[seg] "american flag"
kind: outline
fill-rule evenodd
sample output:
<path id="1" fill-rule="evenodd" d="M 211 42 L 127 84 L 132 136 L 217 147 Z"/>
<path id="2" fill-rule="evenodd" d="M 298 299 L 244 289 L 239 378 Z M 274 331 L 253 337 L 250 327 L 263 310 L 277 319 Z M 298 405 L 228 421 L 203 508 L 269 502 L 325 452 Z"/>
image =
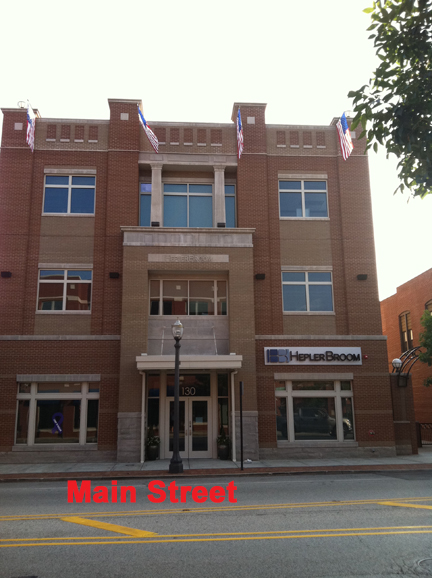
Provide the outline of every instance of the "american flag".
<path id="1" fill-rule="evenodd" d="M 35 125 L 36 117 L 32 108 L 29 102 L 27 102 L 27 122 L 26 141 L 30 148 L 32 152 L 34 151 L 35 131 Z"/>
<path id="2" fill-rule="evenodd" d="M 336 125 L 341 151 L 344 160 L 347 160 L 351 153 L 354 147 L 353 146 L 347 120 L 344 112 L 340 119 Z"/>
<path id="3" fill-rule="evenodd" d="M 238 159 L 240 159 L 243 151 L 244 145 L 244 141 L 242 124 L 241 117 L 240 108 L 238 109 L 237 120 L 237 133 L 238 155 Z"/>
<path id="4" fill-rule="evenodd" d="M 139 120 L 147 136 L 149 141 L 156 153 L 158 153 L 158 145 L 159 147 L 158 139 L 148 125 L 139 107 L 138 106 L 138 110 Z"/>

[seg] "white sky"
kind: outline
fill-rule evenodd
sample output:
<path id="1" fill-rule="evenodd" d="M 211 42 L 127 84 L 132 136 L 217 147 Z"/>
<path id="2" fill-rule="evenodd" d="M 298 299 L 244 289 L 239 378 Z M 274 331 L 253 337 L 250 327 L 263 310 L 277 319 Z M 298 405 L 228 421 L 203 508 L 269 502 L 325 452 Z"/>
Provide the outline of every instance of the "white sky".
<path id="1" fill-rule="evenodd" d="M 11 2 L 1 10 L 2 32 L 0 39 L 0 108 L 16 107 L 17 101 L 28 99 L 44 118 L 109 118 L 108 98 L 142 99 L 146 120 L 151 121 L 229 122 L 234 101 L 267 103 L 266 121 L 275 124 L 329 124 L 332 118 L 353 107 L 347 93 L 367 83 L 377 65 L 372 40 L 368 40 L 370 17 L 362 12 L 373 0 L 279 0 L 219 0 L 213 3 L 194 0 L 137 1 L 127 0 L 114 4 L 99 0 L 76 0 L 69 4 L 51 0 Z M 398 184 L 395 160 L 386 160 L 383 150 L 379 155 L 370 152 L 370 166 L 380 299 L 388 297 L 402 283 L 432 267 L 432 255 L 429 224 L 432 207 L 432 196 L 407 202 L 408 196 L 392 195 Z"/>

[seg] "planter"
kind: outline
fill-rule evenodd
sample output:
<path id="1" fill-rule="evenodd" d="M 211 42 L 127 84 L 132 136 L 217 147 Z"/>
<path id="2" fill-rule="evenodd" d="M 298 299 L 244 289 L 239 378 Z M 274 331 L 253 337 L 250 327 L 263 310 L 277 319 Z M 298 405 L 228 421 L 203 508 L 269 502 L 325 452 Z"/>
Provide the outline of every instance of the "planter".
<path id="1" fill-rule="evenodd" d="M 159 456 L 159 448 L 158 444 L 153 446 L 147 446 L 146 451 L 146 458 L 149 462 L 150 461 L 156 460 Z"/>
<path id="2" fill-rule="evenodd" d="M 219 459 L 224 460 L 228 460 L 230 455 L 230 449 L 228 445 L 219 445 L 218 448 L 218 455 Z"/>

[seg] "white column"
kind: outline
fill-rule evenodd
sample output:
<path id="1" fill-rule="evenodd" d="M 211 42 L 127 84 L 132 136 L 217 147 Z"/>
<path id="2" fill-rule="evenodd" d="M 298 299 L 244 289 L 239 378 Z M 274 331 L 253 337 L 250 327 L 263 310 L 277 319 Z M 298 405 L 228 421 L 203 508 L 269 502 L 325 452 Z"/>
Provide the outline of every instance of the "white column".
<path id="1" fill-rule="evenodd" d="M 140 462 L 144 464 L 145 456 L 145 426 L 146 422 L 145 415 L 145 408 L 146 386 L 146 376 L 145 372 L 142 372 L 142 394 L 141 417 L 141 441 Z"/>
<path id="2" fill-rule="evenodd" d="M 222 223 L 226 224 L 225 205 L 224 175 L 225 167 L 224 165 L 215 165 L 214 168 L 215 183 L 214 187 L 215 191 L 214 198 L 214 216 L 215 214 L 214 223 L 216 227 L 218 223 Z"/>
<path id="3" fill-rule="evenodd" d="M 151 163 L 152 175 L 152 184 L 151 207 L 151 217 L 150 219 L 151 223 L 158 222 L 160 227 L 163 225 L 162 218 L 163 197 L 162 188 L 162 173 L 163 163 Z"/>

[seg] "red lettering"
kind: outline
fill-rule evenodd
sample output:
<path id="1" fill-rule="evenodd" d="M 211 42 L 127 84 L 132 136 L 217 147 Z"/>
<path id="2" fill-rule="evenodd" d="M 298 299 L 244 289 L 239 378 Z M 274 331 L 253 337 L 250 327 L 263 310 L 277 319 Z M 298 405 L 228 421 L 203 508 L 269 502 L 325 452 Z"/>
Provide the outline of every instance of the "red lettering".
<path id="1" fill-rule="evenodd" d="M 121 500 L 120 498 L 121 503 L 125 503 L 127 501 L 126 498 L 127 492 L 131 493 L 130 494 L 130 500 L 129 498 L 130 503 L 136 503 L 136 491 L 135 487 L 131 486 L 127 486 L 123 487 L 123 485 L 120 490 Z"/>
<path id="2" fill-rule="evenodd" d="M 202 503 L 207 501 L 208 494 L 207 489 L 203 486 L 196 486 L 192 491 L 192 498 L 194 502 L 198 503 Z"/>
<path id="3" fill-rule="evenodd" d="M 187 493 L 191 492 L 192 488 L 191 486 L 182 486 L 180 489 L 180 494 L 181 500 L 180 498 L 181 503 L 186 503 L 186 497 Z"/>
<path id="4" fill-rule="evenodd" d="M 90 491 L 91 493 L 91 484 L 90 480 L 84 480 L 81 484 L 80 489 L 78 489 L 77 481 L 69 480 L 67 485 L 68 499 L 68 503 L 73 503 L 75 498 L 75 503 L 82 503 L 84 498 L 86 503 L 91 503 Z"/>
<path id="5" fill-rule="evenodd" d="M 111 482 L 112 486 L 112 490 L 111 501 L 113 503 L 117 503 L 118 499 L 117 498 L 117 481 L 113 481 Z"/>
<path id="6" fill-rule="evenodd" d="M 96 503 L 109 503 L 108 496 L 108 489 L 104 486 L 98 486 L 94 488 L 93 501 Z"/>
<path id="7" fill-rule="evenodd" d="M 166 492 L 158 488 L 165 488 L 165 483 L 160 480 L 154 480 L 149 483 L 148 487 L 151 493 L 155 493 L 161 497 L 155 497 L 151 495 L 148 495 L 148 499 L 153 503 L 161 503 L 165 501 L 166 497 Z"/>
<path id="8" fill-rule="evenodd" d="M 228 499 L 230 503 L 235 503 L 238 501 L 237 500 L 234 496 L 234 491 L 238 490 L 236 489 L 238 488 L 234 485 L 234 481 L 232 481 L 228 484 L 227 488 L 228 492 Z"/>
<path id="9" fill-rule="evenodd" d="M 178 503 L 179 501 L 177 497 L 176 496 L 176 491 L 178 488 L 174 480 L 169 484 L 168 488 L 170 492 L 170 502 L 173 503 Z"/>
<path id="10" fill-rule="evenodd" d="M 221 503 L 225 498 L 225 490 L 223 487 L 219 486 L 215 486 L 210 489 L 209 496 L 210 494 L 210 500 L 215 503 Z"/>

